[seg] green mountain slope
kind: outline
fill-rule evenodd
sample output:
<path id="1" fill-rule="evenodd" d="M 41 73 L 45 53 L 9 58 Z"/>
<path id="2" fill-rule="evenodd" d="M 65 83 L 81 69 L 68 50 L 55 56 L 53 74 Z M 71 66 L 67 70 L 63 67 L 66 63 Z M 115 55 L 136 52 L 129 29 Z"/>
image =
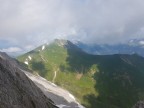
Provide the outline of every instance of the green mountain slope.
<path id="1" fill-rule="evenodd" d="M 85 106 L 88 108 L 130 108 L 138 101 L 144 99 L 144 58 L 137 55 L 102 55 L 104 56 L 96 55 L 91 55 L 84 52 L 76 46 L 69 41 L 63 40 L 55 40 L 54 42 L 48 45 L 46 44 L 37 48 L 36 49 L 21 56 L 17 59 L 23 63 L 25 63 L 28 68 L 34 70 L 34 74 L 38 74 L 68 90 Z"/>

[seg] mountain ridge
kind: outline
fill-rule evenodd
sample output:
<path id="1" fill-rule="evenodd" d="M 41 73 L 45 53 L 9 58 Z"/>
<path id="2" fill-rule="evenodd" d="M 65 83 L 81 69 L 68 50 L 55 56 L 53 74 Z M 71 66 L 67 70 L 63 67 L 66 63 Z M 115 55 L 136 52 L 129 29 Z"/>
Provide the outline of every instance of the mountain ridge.
<path id="1" fill-rule="evenodd" d="M 142 83 L 144 78 L 144 58 L 136 54 L 129 55 L 127 54 L 102 55 L 94 55 L 88 54 L 83 51 L 72 43 L 68 44 L 66 40 L 66 45 L 62 43 L 62 45 L 57 44 L 57 42 L 54 42 L 48 45 L 43 45 L 28 53 L 22 56 L 18 57 L 19 61 L 24 63 L 27 58 L 28 60 L 27 68 L 28 67 L 47 79 L 47 80 L 52 81 L 58 85 L 65 88 L 71 92 L 82 104 L 88 108 L 95 108 L 95 104 L 99 108 L 129 108 L 133 106 L 137 101 L 144 99 L 143 94 L 144 87 Z M 55 81 L 53 79 L 56 73 Z M 29 56 L 32 56 L 30 61 Z M 70 45 L 70 47 L 66 46 Z M 42 47 L 45 46 L 45 48 Z"/>
<path id="2" fill-rule="evenodd" d="M 86 52 L 90 54 L 99 55 L 105 55 L 120 54 L 135 54 L 135 53 L 140 55 L 144 57 L 144 51 L 143 53 L 144 45 L 144 39 L 132 39 L 130 40 L 126 43 L 113 44 L 109 45 L 111 44 L 95 44 L 91 45 L 84 43 L 83 43 L 79 41 L 74 44 L 76 45 L 80 48 L 84 50 Z"/>

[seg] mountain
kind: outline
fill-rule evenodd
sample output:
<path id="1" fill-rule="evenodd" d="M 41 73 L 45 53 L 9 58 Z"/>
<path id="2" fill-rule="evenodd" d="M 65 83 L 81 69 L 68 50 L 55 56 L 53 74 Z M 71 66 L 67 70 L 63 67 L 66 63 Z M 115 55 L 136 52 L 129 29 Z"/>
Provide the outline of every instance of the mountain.
<path id="1" fill-rule="evenodd" d="M 94 55 L 88 54 L 71 42 L 66 40 L 56 40 L 50 44 L 45 44 L 23 55 L 18 57 L 18 60 L 24 64 L 30 69 L 34 70 L 33 74 L 38 74 L 50 81 L 66 89 L 72 93 L 77 99 L 83 105 L 87 108 L 131 108 L 139 101 L 144 99 L 144 84 L 143 86 L 144 78 L 144 58 L 136 54 L 130 54 L 132 55 L 125 54 L 103 55 Z"/>
<path id="2" fill-rule="evenodd" d="M 32 107 L 37 108 L 64 108 L 62 107 L 69 108 L 85 108 L 79 104 L 75 99 L 73 95 L 68 92 L 68 91 L 61 88 L 41 77 L 37 75 L 35 75 L 31 73 L 32 71 L 24 67 L 23 66 L 23 65 L 14 59 L 6 55 L 6 53 L 0 53 L 0 56 L 2 60 L 0 61 L 3 65 L 4 67 L 0 68 L 5 72 L 2 68 L 5 68 L 10 70 L 14 76 L 13 78 L 12 75 L 9 76 L 5 74 L 0 74 L 1 82 L 0 84 L 4 84 L 6 85 L 1 85 L 0 91 L 2 91 L 1 93 L 0 100 L 0 108 L 34 108 Z M 5 97 L 5 93 L 11 97 L 7 97 L 9 98 L 9 100 L 4 98 Z M 11 101 L 15 101 L 14 105 L 9 104 L 9 102 L 13 102 Z M 9 81 L 9 77 L 16 80 L 13 81 L 11 79 L 9 83 Z M 6 92 L 3 93 L 3 89 L 5 90 L 8 89 Z M 8 83 L 4 83 L 6 82 L 6 79 L 8 79 Z M 15 100 L 11 100 L 14 98 L 15 96 Z M 32 101 L 32 105 L 30 104 Z M 14 95 L 11 94 L 14 93 Z"/>
<path id="3" fill-rule="evenodd" d="M 0 108 L 57 108 L 53 102 L 43 94 L 41 90 L 27 77 L 26 76 L 21 70 L 18 65 L 18 62 L 8 56 L 4 53 L 0 52 Z"/>
<path id="4" fill-rule="evenodd" d="M 135 53 L 140 55 L 144 57 L 144 39 L 133 39 L 129 40 L 127 43 L 115 44 L 111 45 L 105 44 L 99 44 L 91 45 L 85 44 L 81 42 L 79 42 L 79 41 L 75 43 L 78 47 L 82 49 L 88 53 L 98 55 L 102 55 L 117 54 L 133 54 Z"/>

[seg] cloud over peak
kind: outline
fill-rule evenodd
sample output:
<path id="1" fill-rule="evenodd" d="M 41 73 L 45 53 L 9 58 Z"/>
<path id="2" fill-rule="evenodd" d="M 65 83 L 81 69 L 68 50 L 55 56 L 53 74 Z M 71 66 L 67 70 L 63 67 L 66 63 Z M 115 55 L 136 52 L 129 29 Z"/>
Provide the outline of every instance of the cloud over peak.
<path id="1" fill-rule="evenodd" d="M 45 41 L 51 41 L 56 38 L 61 38 L 74 40 L 78 40 L 92 44 L 93 43 L 108 43 L 112 44 L 113 43 L 124 42 L 131 38 L 144 38 L 144 14 L 143 12 L 144 8 L 143 3 L 144 5 L 144 0 L 25 0 L 21 1 L 17 0 L 6 0 L 4 1 L 0 1 L 0 40 L 6 40 L 11 42 L 11 45 L 17 45 L 23 47 L 28 44 L 33 46 L 41 44 Z"/>
<path id="2" fill-rule="evenodd" d="M 17 52 L 21 52 L 23 50 L 17 47 L 10 47 L 6 49 L 6 48 L 0 50 L 2 52 L 12 53 Z"/>

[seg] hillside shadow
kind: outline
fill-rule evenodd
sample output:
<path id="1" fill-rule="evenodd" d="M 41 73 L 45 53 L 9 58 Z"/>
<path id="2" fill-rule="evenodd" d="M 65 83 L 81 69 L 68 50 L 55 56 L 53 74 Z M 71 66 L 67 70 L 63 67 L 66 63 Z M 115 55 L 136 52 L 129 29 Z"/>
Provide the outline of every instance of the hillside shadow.
<path id="1" fill-rule="evenodd" d="M 40 76 L 45 77 L 47 73 L 48 70 L 46 68 L 43 62 L 42 61 L 38 61 L 35 60 L 31 61 L 31 65 L 32 69 L 33 70 L 39 73 Z"/>
<path id="2" fill-rule="evenodd" d="M 88 106 L 90 108 L 125 108 L 130 108 L 140 99 L 139 96 L 138 91 L 140 90 L 136 90 L 136 85 L 132 85 L 132 83 L 129 79 L 125 78 L 127 77 L 126 75 L 124 76 L 125 73 L 121 73 L 125 71 L 126 73 L 125 69 L 119 70 L 110 70 L 111 66 L 106 67 L 108 68 L 103 67 L 103 65 L 99 65 L 99 72 L 97 73 L 95 73 L 94 78 L 96 82 L 95 89 L 99 94 L 98 97 L 97 97 L 92 94 L 84 96 L 84 99 L 88 101 L 90 105 L 90 107 Z M 140 89 L 141 93 L 144 89 L 142 87 L 138 87 L 138 89 Z M 138 72 L 138 70 L 136 70 L 133 68 L 135 72 Z M 114 67 L 119 69 L 121 69 L 116 66 Z M 140 75 L 139 78 L 142 78 Z"/>
<path id="3" fill-rule="evenodd" d="M 67 62 L 70 66 L 69 71 L 83 73 L 88 73 L 92 66 L 96 64 L 99 71 L 100 72 L 95 72 L 94 76 L 93 74 L 93 79 L 94 79 L 96 83 L 94 87 L 96 92 L 100 95 L 96 96 L 94 94 L 90 94 L 83 97 L 83 99 L 87 101 L 88 103 L 88 105 L 83 104 L 88 108 L 129 108 L 133 106 L 140 98 L 138 92 L 139 90 L 143 96 L 141 96 L 144 100 L 144 85 L 141 85 L 141 82 L 143 78 L 144 80 L 144 75 L 142 74 L 137 74 L 136 72 L 142 73 L 134 66 L 132 65 L 124 62 L 120 57 L 120 55 L 114 55 L 96 56 L 87 54 L 77 48 L 73 47 L 75 48 L 67 48 L 68 56 L 67 58 Z"/>
<path id="4" fill-rule="evenodd" d="M 66 60 L 66 61 L 69 65 L 71 67 L 67 68 L 70 72 L 75 72 L 84 73 L 88 72 L 88 71 L 93 64 L 88 60 L 91 59 L 87 54 L 80 49 L 75 46 L 70 45 L 72 46 L 69 48 L 69 46 L 66 46 L 67 51 L 68 55 L 67 59 Z M 65 66 L 61 65 L 60 67 L 63 71 L 65 68 Z"/>
<path id="5" fill-rule="evenodd" d="M 104 105 L 108 106 L 104 108 L 131 108 L 137 101 L 142 100 L 144 99 L 144 85 L 142 84 L 144 77 L 143 70 L 144 64 L 143 66 L 144 62 L 139 64 L 139 61 L 133 60 L 135 57 L 139 60 L 141 57 L 140 58 L 133 55 L 132 56 L 124 55 L 123 56 L 116 54 L 118 55 L 114 55 L 104 56 L 99 59 L 98 67 L 99 71 L 98 73 L 95 73 L 94 78 L 96 82 L 95 89 L 99 92 L 98 101 L 104 102 Z M 128 61 L 121 60 L 125 57 L 127 57 L 124 59 Z M 138 68 L 137 68 L 140 64 L 142 66 Z M 104 107 L 102 105 L 100 108 L 102 108 Z M 143 71 L 140 71 L 141 70 Z"/>

